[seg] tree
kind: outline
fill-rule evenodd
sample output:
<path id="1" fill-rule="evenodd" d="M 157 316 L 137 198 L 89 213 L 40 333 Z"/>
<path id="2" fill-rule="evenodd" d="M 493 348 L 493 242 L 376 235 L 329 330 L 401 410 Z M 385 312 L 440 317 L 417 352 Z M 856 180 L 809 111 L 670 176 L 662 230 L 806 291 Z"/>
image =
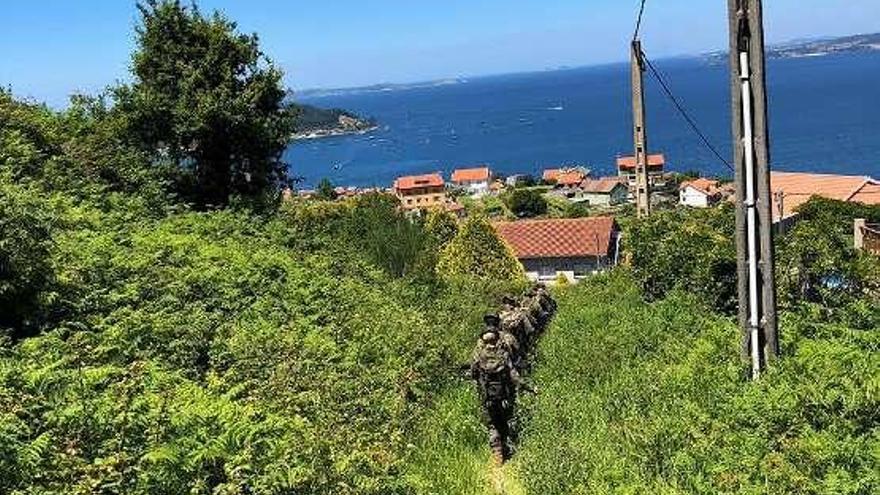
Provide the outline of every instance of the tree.
<path id="1" fill-rule="evenodd" d="M 479 215 L 472 215 L 461 227 L 456 235 L 441 252 L 437 267 L 438 272 L 442 277 L 451 278 L 465 276 L 497 282 L 524 280 L 524 272 L 511 249 L 498 235 L 486 218 Z"/>
<path id="2" fill-rule="evenodd" d="M 425 224 L 425 229 L 433 238 L 437 246 L 441 248 L 449 243 L 454 238 L 458 231 L 458 222 L 453 214 L 443 209 L 434 209 L 428 213 Z"/>
<path id="3" fill-rule="evenodd" d="M 734 223 L 733 209 L 728 205 L 719 208 L 694 210 L 680 209 L 660 211 L 648 218 L 635 220 L 626 231 L 623 240 L 635 276 L 641 285 L 645 296 L 650 300 L 665 298 L 673 289 L 680 289 L 697 294 L 712 307 L 731 314 L 736 309 L 736 253 L 733 241 Z"/>
<path id="4" fill-rule="evenodd" d="M 261 198 L 267 193 L 274 193 L 287 179 L 286 167 L 281 158 L 293 131 L 293 114 L 283 106 L 285 92 L 281 83 L 282 73 L 261 53 L 257 36 L 236 33 L 236 25 L 217 12 L 206 18 L 195 6 L 185 8 L 179 0 L 148 0 L 138 4 L 142 19 L 137 31 L 137 48 L 132 61 L 133 84 L 116 88 L 115 94 L 121 110 L 126 116 L 132 139 L 159 162 L 168 161 L 176 168 L 176 187 L 183 197 L 202 207 L 227 205 L 232 197 Z"/>
<path id="5" fill-rule="evenodd" d="M 316 193 L 316 197 L 323 200 L 331 201 L 337 199 L 338 196 L 333 185 L 329 179 L 325 178 L 320 181 L 320 182 L 317 188 Z"/>
<path id="6" fill-rule="evenodd" d="M 547 212 L 548 208 L 547 201 L 540 192 L 532 189 L 516 189 L 505 197 L 505 202 L 509 209 L 519 218 L 528 218 L 543 215 Z"/>

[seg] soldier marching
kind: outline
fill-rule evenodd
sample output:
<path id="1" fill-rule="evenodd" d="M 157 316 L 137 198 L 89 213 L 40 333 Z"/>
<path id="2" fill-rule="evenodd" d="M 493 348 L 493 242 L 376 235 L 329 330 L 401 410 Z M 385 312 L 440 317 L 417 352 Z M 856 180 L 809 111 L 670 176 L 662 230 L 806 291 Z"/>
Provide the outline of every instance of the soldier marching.
<path id="1" fill-rule="evenodd" d="M 495 461 L 500 464 L 510 458 L 516 433 L 515 418 L 515 408 L 517 395 L 520 390 L 535 392 L 533 388 L 527 385 L 523 378 L 528 371 L 530 355 L 534 345 L 545 329 L 556 310 L 556 304 L 544 284 L 537 284 L 526 292 L 519 300 L 511 296 L 505 296 L 502 300 L 502 307 L 499 314 L 486 315 L 483 328 L 473 355 L 469 374 L 477 384 L 483 412 L 483 418 L 489 433 L 489 443 Z"/>

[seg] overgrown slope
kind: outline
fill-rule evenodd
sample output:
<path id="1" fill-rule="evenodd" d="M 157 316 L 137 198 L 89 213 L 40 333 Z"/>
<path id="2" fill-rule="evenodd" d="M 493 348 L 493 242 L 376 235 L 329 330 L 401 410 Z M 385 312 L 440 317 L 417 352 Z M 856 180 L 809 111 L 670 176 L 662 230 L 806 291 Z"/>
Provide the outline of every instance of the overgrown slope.
<path id="1" fill-rule="evenodd" d="M 516 461 L 530 493 L 552 494 L 623 493 L 750 493 L 872 494 L 880 489 L 880 336 L 877 330 L 854 330 L 802 313 L 784 315 L 782 328 L 784 358 L 758 383 L 747 382 L 738 355 L 738 331 L 730 321 L 714 316 L 693 298 L 678 291 L 660 302 L 647 305 L 629 274 L 617 273 L 588 282 L 561 295 L 559 314 L 541 344 L 540 364 L 535 375 L 541 396 L 529 404 L 523 446 Z"/>

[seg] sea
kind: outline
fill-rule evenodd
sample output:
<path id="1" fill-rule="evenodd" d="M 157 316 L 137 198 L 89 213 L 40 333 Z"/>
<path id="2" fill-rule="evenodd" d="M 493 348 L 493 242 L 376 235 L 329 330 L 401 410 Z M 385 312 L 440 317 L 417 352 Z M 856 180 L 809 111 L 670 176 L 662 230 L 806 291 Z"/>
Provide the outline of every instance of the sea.
<path id="1" fill-rule="evenodd" d="M 294 177 L 301 179 L 301 187 L 312 187 L 325 177 L 337 185 L 387 188 L 397 176 L 435 172 L 451 173 L 456 168 L 487 165 L 500 174 L 540 174 L 541 169 L 570 165 L 585 165 L 596 175 L 613 174 L 616 157 L 632 153 L 629 65 L 611 65 L 445 81 L 441 83 L 354 91 L 337 91 L 327 95 L 299 98 L 302 102 L 326 108 L 342 108 L 376 120 L 380 128 L 367 134 L 293 142 L 283 155 Z M 769 115 L 771 124 L 771 165 L 774 170 L 880 176 L 880 52 L 772 60 L 768 62 Z M 679 58 L 653 62 L 677 98 L 721 156 L 730 161 L 732 141 L 728 66 L 700 58 Z M 669 170 L 684 172 L 696 171 L 709 176 L 729 176 L 733 173 L 697 136 L 649 73 L 646 74 L 649 151 L 665 154 Z"/>

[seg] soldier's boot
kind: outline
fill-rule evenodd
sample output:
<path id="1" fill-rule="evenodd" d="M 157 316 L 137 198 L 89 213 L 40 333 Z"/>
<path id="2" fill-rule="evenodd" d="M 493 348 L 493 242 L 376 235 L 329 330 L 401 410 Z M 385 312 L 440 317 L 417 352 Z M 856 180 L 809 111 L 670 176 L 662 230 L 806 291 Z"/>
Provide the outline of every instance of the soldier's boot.
<path id="1" fill-rule="evenodd" d="M 496 428 L 490 426 L 490 446 L 493 463 L 497 466 L 503 465 L 505 458 L 505 442 L 501 435 Z"/>

